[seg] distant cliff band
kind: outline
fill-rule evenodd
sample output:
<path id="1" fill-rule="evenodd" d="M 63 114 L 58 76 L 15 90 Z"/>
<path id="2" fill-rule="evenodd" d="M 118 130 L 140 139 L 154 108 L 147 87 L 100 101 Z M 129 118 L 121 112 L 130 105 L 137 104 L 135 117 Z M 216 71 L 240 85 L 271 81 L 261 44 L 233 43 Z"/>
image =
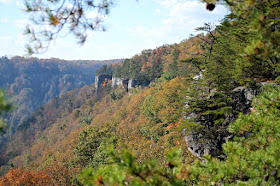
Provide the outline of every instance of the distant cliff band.
<path id="1" fill-rule="evenodd" d="M 117 77 L 113 77 L 110 75 L 97 75 L 99 76 L 95 76 L 95 85 L 96 89 L 103 85 L 103 86 L 107 84 L 109 80 L 112 80 L 112 88 L 116 87 L 117 86 L 121 86 L 126 89 L 128 90 L 135 87 L 140 86 L 145 87 L 149 86 L 150 82 L 148 81 L 138 81 L 134 79 L 126 79 Z"/>

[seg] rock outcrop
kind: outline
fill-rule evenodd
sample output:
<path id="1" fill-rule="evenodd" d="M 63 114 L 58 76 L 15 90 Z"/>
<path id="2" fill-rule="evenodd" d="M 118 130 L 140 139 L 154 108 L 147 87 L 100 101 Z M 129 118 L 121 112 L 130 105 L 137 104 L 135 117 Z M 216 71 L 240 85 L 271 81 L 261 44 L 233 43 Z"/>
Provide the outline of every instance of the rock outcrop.
<path id="1" fill-rule="evenodd" d="M 112 77 L 112 88 L 113 88 L 117 86 L 123 85 L 123 78 L 116 77 Z"/>
<path id="2" fill-rule="evenodd" d="M 112 80 L 112 88 L 117 87 L 115 86 L 120 86 L 128 91 L 128 90 L 138 86 L 146 87 L 149 86 L 150 82 L 146 81 L 138 81 L 134 79 L 126 79 L 117 77 L 113 77 L 110 75 L 99 75 L 95 76 L 95 86 L 97 90 L 102 85 L 106 84 L 109 81 L 107 80 Z"/>
<path id="3" fill-rule="evenodd" d="M 225 125 L 225 127 L 218 130 L 213 134 L 209 135 L 212 137 L 205 137 L 205 134 L 210 130 L 206 128 L 201 130 L 198 132 L 192 131 L 187 133 L 184 130 L 185 136 L 185 140 L 187 144 L 189 151 L 195 156 L 201 159 L 205 154 L 209 154 L 214 157 L 222 158 L 223 154 L 222 153 L 222 144 L 234 137 L 226 130 L 226 126 L 230 123 L 234 121 L 240 112 L 245 114 L 250 112 L 251 102 L 254 97 L 258 94 L 258 90 L 242 87 L 236 87 L 232 92 L 227 93 L 231 100 L 231 105 L 234 111 L 238 111 L 235 113 L 230 113 L 223 117 Z M 206 122 L 209 122 L 209 118 L 205 118 L 205 116 L 201 116 L 198 112 L 192 112 L 185 116 L 185 119 L 199 118 L 195 121 L 197 125 L 206 126 Z M 186 103 L 187 108 L 191 103 Z"/>
<path id="4" fill-rule="evenodd" d="M 108 84 L 106 83 L 110 80 L 112 80 L 112 76 L 110 75 L 98 75 L 96 76 L 95 77 L 95 87 L 97 91 L 98 89 L 101 85 L 103 85 Z"/>
<path id="5" fill-rule="evenodd" d="M 138 85 L 136 80 L 132 79 L 131 78 L 128 82 L 128 89 L 130 89 L 137 86 Z"/>

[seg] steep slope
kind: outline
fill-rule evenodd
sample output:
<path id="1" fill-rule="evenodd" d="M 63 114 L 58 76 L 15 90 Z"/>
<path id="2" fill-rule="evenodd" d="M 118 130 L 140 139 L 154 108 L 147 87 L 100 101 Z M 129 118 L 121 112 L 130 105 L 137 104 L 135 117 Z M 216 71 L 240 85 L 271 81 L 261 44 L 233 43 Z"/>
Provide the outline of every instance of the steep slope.
<path id="1" fill-rule="evenodd" d="M 28 59 L 20 57 L 14 57 L 10 59 L 3 57 L 0 60 L 0 88 L 3 88 L 7 90 L 8 94 L 12 96 L 13 102 L 17 107 L 14 110 L 8 117 L 12 133 L 16 130 L 17 126 L 22 124 L 30 115 L 33 112 L 38 109 L 41 105 L 45 104 L 53 98 L 76 88 L 80 88 L 86 85 L 89 85 L 94 82 L 95 71 L 105 64 L 110 64 L 114 62 L 118 62 L 122 60 L 92 61 L 67 61 L 56 59 L 42 59 L 32 58 Z"/>
<path id="2" fill-rule="evenodd" d="M 11 166 L 22 167 L 32 162 L 30 153 L 34 154 L 34 151 L 31 151 L 30 147 L 35 146 L 38 141 L 44 141 L 40 145 L 36 147 L 37 149 L 34 156 L 39 157 L 48 152 L 47 148 L 48 149 L 52 147 L 53 143 L 58 143 L 66 136 L 70 133 L 74 131 L 82 126 L 74 122 L 70 125 L 65 121 L 75 121 L 75 118 L 79 116 L 80 112 L 76 109 L 73 119 L 70 115 L 75 109 L 79 108 L 83 105 L 90 105 L 94 102 L 99 99 L 95 93 L 95 87 L 85 86 L 83 88 L 74 90 L 61 95 L 60 97 L 55 98 L 48 103 L 30 116 L 25 122 L 18 127 L 16 132 L 2 145 L 2 153 L 1 157 L 2 171 L 4 171 Z M 53 127 L 53 131 L 49 134 L 45 135 L 47 131 Z M 7 163 L 10 161 L 9 166 Z M 21 158 L 17 157 L 21 155 Z M 14 160 L 13 162 L 9 160 Z"/>
<path id="3" fill-rule="evenodd" d="M 41 108 L 29 118 L 22 121 L 17 128 L 16 133 L 2 148 L 5 153 L 2 154 L 3 173 L 9 166 L 41 168 L 46 166 L 59 159 L 65 164 L 69 164 L 70 159 L 74 166 L 79 166 L 79 157 L 74 157 L 73 151 L 78 142 L 78 134 L 89 125 L 94 126 L 101 130 L 102 126 L 113 125 L 118 141 L 118 149 L 129 148 L 139 154 L 139 161 L 145 161 L 152 157 L 163 158 L 162 150 L 167 150 L 170 144 L 177 145 L 178 137 L 169 134 L 172 132 L 168 129 L 177 125 L 182 114 L 185 84 L 182 79 L 173 80 L 169 83 L 165 80 L 169 80 L 179 75 L 191 74 L 192 67 L 180 62 L 185 57 L 195 48 L 198 49 L 201 42 L 192 36 L 190 39 L 174 45 L 164 46 L 154 50 L 143 51 L 142 54 L 134 56 L 129 63 L 132 64 L 135 59 L 140 60 L 143 66 L 151 64 L 160 64 L 150 69 L 148 73 L 152 74 L 152 70 L 161 72 L 156 76 L 150 77 L 150 80 L 154 82 L 156 77 L 164 76 L 156 83 L 151 83 L 152 88 L 148 90 L 132 89 L 129 96 L 124 89 L 118 88 L 111 90 L 110 80 L 105 87 L 100 88 L 105 90 L 100 95 L 104 98 L 98 102 L 99 98 L 95 94 L 91 93 L 82 103 L 77 102 L 77 95 L 82 94 L 86 94 L 87 88 L 68 93 L 53 100 L 45 106 Z M 63 79 L 75 79 L 71 77 L 63 78 L 58 81 L 63 86 L 58 86 L 58 88 L 67 86 L 72 84 Z M 18 87 L 16 83 L 9 82 L 6 86 L 10 86 L 10 92 L 16 92 Z M 177 65 L 173 75 L 168 75 L 168 69 L 173 63 Z M 22 75 L 20 83 L 25 84 L 25 79 L 29 79 Z M 120 65 L 120 67 L 126 67 L 127 61 Z M 39 67 L 42 63 L 35 61 L 38 59 L 33 59 Z M 167 89 L 173 89 L 173 98 L 169 95 L 172 91 Z M 32 73 L 32 65 L 27 68 Z M 91 86 L 89 90 L 95 90 Z M 119 66 L 116 63 L 112 66 Z M 76 67 L 73 63 L 71 67 Z M 62 65 L 62 69 L 67 68 Z M 166 142 L 166 138 L 171 138 L 167 141 Z M 124 70 L 123 73 L 129 73 Z M 129 123 L 129 127 L 125 126 Z M 107 95 L 109 90 L 110 95 Z M 31 95 L 26 95 L 27 98 Z"/>
<path id="4" fill-rule="evenodd" d="M 112 89 L 107 77 L 100 87 L 103 92 L 101 100 L 91 97 L 83 104 L 75 110 L 71 109 L 63 114 L 54 116 L 54 120 L 46 124 L 41 133 L 35 126 L 41 126 L 40 119 L 27 121 L 19 130 L 17 135 L 6 148 L 6 153 L 14 154 L 13 144 L 21 143 L 25 136 L 24 132 L 28 130 L 31 141 L 19 145 L 26 147 L 10 157 L 9 164 L 20 168 L 11 171 L 5 176 L 0 179 L 0 184 L 12 184 L 14 180 L 21 184 L 37 180 L 46 184 L 104 185 L 279 185 L 280 181 L 279 171 L 280 113 L 280 91 L 275 82 L 270 88 L 265 86 L 261 96 L 257 97 L 251 106 L 249 99 L 244 99 L 246 108 L 241 110 L 236 109 L 235 99 L 228 94 L 240 86 L 239 90 L 245 90 L 244 86 L 257 90 L 258 81 L 272 81 L 279 82 L 279 47 L 279 30 L 276 26 L 279 6 L 279 2 L 274 1 L 266 3 L 258 0 L 253 3 L 234 1 L 227 4 L 233 9 L 233 14 L 227 16 L 223 22 L 212 31 L 210 23 L 198 29 L 208 32 L 207 36 L 201 35 L 196 37 L 206 42 L 188 47 L 184 66 L 194 71 L 187 74 L 190 78 L 175 77 L 180 70 L 175 68 L 175 73 L 169 74 L 178 58 L 169 65 L 163 65 L 171 58 L 169 47 L 164 46 L 155 50 L 151 50 L 126 61 L 122 64 L 103 68 L 100 73 L 107 73 L 111 71 L 115 77 L 134 79 L 145 81 L 154 81 L 148 89 L 135 88 L 130 90 L 128 95 L 125 89 L 120 88 Z M 222 131 L 230 132 L 234 138 L 220 145 L 223 156 L 216 158 L 202 152 L 200 157 L 205 161 L 194 160 L 193 156 L 189 155 L 184 142 L 180 143 L 181 133 L 173 129 L 185 128 L 187 133 L 198 132 L 197 142 L 203 142 L 224 137 L 218 134 Z M 188 104 L 186 120 L 181 122 L 186 97 Z M 68 98 L 60 103 L 72 105 L 72 99 Z M 181 147 L 183 154 L 178 150 L 171 150 L 172 147 Z M 212 3 L 207 3 L 207 8 L 216 6 Z M 192 77 L 196 72 L 200 72 L 198 76 Z M 75 177 L 76 170 L 81 173 Z M 162 155 L 167 151 L 166 158 Z M 39 114 L 34 118 L 41 118 Z M 239 12 L 244 9 L 245 13 Z M 167 57 L 165 62 L 163 56 Z"/>
<path id="5" fill-rule="evenodd" d="M 182 114 L 185 84 L 185 80 L 181 78 L 177 78 L 169 82 L 165 81 L 159 82 L 153 85 L 150 89 L 142 90 L 138 88 L 132 89 L 130 95 L 124 92 L 117 98 L 113 95 L 124 91 L 119 88 L 112 90 L 110 94 L 107 93 L 110 86 L 104 88 L 102 95 L 102 99 L 98 98 L 94 87 L 85 87 L 79 90 L 73 91 L 53 100 L 45 106 L 32 115 L 24 124 L 19 127 L 17 132 L 9 142 L 2 157 L 2 163 L 9 162 L 8 164 L 2 166 L 2 173 L 8 169 L 8 165 L 12 165 L 21 168 L 26 167 L 32 170 L 45 168 L 53 164 L 70 165 L 77 167 L 83 166 L 91 163 L 99 165 L 92 160 L 101 160 L 96 158 L 100 154 L 91 149 L 92 144 L 97 143 L 97 147 L 101 148 L 102 144 L 106 146 L 113 143 L 116 149 L 120 150 L 127 148 L 136 153 L 139 161 L 146 161 L 152 157 L 164 160 L 162 151 L 166 151 L 173 146 L 177 146 L 181 144 L 185 147 L 180 134 L 172 129 L 179 124 Z M 81 131 L 91 131 L 93 126 L 97 133 L 103 133 L 99 138 L 94 138 L 96 142 L 90 144 L 90 137 L 86 137 L 83 142 Z M 78 153 L 81 147 L 83 152 L 90 151 L 89 158 L 90 161 L 83 162 L 85 157 Z M 80 146 L 85 142 L 91 146 Z M 110 141 L 113 136 L 114 140 Z M 95 155 L 94 159 L 90 158 Z"/>

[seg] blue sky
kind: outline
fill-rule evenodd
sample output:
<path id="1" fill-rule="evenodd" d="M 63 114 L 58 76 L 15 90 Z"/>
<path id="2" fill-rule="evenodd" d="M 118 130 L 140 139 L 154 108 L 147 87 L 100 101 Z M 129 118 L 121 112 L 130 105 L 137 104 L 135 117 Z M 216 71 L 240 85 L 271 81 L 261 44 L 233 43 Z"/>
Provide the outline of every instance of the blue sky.
<path id="1" fill-rule="evenodd" d="M 44 58 L 50 58 L 52 57 L 64 59 L 92 59 L 99 60 L 119 58 L 129 58 L 145 49 L 155 48 L 164 44 L 169 44 L 178 43 L 188 38 L 190 34 L 197 34 L 194 30 L 197 27 L 203 25 L 204 22 L 218 23 L 229 11 L 224 6 L 219 6 L 212 12 L 206 11 L 204 4 L 196 0 L 140 0 L 116 0 L 116 5 L 112 8 L 109 16 L 105 17 L 104 23 L 107 29 L 107 32 L 91 32 L 86 43 L 81 47 L 72 35 L 62 36 L 52 43 L 46 53 L 35 55 L 35 57 Z M 24 47 L 28 40 L 23 34 L 25 26 L 28 22 L 28 17 L 22 11 L 23 0 L 0 0 L 0 56 L 26 55 Z"/>

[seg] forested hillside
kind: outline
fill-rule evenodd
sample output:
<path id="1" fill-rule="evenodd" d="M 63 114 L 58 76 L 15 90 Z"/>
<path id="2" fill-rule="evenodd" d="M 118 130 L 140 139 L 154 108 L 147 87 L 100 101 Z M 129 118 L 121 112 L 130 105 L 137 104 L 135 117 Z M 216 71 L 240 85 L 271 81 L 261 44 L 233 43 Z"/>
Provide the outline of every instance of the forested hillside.
<path id="1" fill-rule="evenodd" d="M 190 76 L 195 74 L 195 66 L 192 66 L 183 62 L 184 59 L 192 57 L 201 55 L 203 52 L 203 48 L 204 42 L 202 38 L 207 40 L 209 36 L 205 36 L 202 34 L 200 34 L 195 37 L 191 37 L 177 44 L 160 46 L 155 49 L 149 49 L 145 50 L 129 59 L 125 59 L 123 63 L 121 63 L 104 66 L 98 70 L 97 74 L 111 74 L 116 77 L 127 79 L 133 79 L 140 82 L 150 82 L 162 76 L 166 79 L 172 79 L 178 76 L 183 76 L 187 75 Z"/>
<path id="2" fill-rule="evenodd" d="M 94 82 L 95 71 L 105 64 L 110 64 L 121 60 L 93 61 L 68 61 L 56 59 L 42 59 L 32 58 L 28 59 L 21 57 L 13 57 L 9 59 L 3 56 L 0 60 L 0 87 L 6 89 L 8 95 L 10 96 L 15 107 L 12 113 L 8 117 L 9 122 L 12 133 L 16 131 L 17 126 L 22 124 L 30 115 L 33 112 L 41 106 L 51 100 L 51 99 L 76 88 L 80 88 L 86 85 L 89 85 Z"/>
<path id="3" fill-rule="evenodd" d="M 164 162 L 162 151 L 166 151 L 173 146 L 177 146 L 184 145 L 181 133 L 172 129 L 179 125 L 182 114 L 185 80 L 180 78 L 177 78 L 169 82 L 163 80 L 155 84 L 148 90 L 142 90 L 138 88 L 133 89 L 129 96 L 124 89 L 118 88 L 110 91 L 110 86 L 104 88 L 102 94 L 102 98 L 98 97 L 94 87 L 85 87 L 79 90 L 73 91 L 53 100 L 33 114 L 24 124 L 20 126 L 15 134 L 5 147 L 5 152 L 2 156 L 2 163 L 9 162 L 8 164 L 2 166 L 2 172 L 6 170 L 11 166 L 18 168 L 28 167 L 32 170 L 45 168 L 55 165 L 66 167 L 70 166 L 73 171 L 77 168 L 82 168 L 90 164 L 98 167 L 102 162 L 106 163 L 106 155 L 104 151 L 109 145 L 113 145 L 120 151 L 127 148 L 138 154 L 138 160 L 143 162 L 147 161 L 152 157 L 156 157 Z M 169 92 L 172 92 L 173 98 L 169 99 Z"/>
<path id="4" fill-rule="evenodd" d="M 191 77 L 193 74 L 191 65 L 188 67 L 180 60 L 187 57 L 189 52 L 199 47 L 200 40 L 194 37 L 193 37 L 178 44 L 160 47 L 154 50 L 146 50 L 130 59 L 125 60 L 121 65 L 113 64 L 113 66 L 125 67 L 127 69 L 135 69 L 126 65 L 133 64 L 133 60 L 140 59 L 139 65 L 145 65 L 146 63 L 152 67 L 151 69 L 147 67 L 149 75 L 153 75 L 152 70 L 160 72 L 155 76 L 152 76 L 148 79 L 155 82 L 150 85 L 150 90 L 141 90 L 141 88 L 136 88 L 130 91 L 128 96 L 126 90 L 119 87 L 115 89 L 111 89 L 110 83 L 101 88 L 101 94 L 95 95 L 95 88 L 86 86 L 81 89 L 76 89 L 65 94 L 60 94 L 60 97 L 54 99 L 34 113 L 19 125 L 15 133 L 2 147 L 3 152 L 1 161 L 2 165 L 2 174 L 12 166 L 21 168 L 26 167 L 32 167 L 33 169 L 44 168 L 53 163 L 49 158 L 49 154 L 57 154 L 55 156 L 64 159 L 63 166 L 68 166 L 71 164 L 78 167 L 87 165 L 90 162 L 78 159 L 90 158 L 92 155 L 88 157 L 78 157 L 74 158 L 73 150 L 77 143 L 77 135 L 88 126 L 98 127 L 93 130 L 116 130 L 114 129 L 101 129 L 104 125 L 115 128 L 117 123 L 121 122 L 129 124 L 129 128 L 119 125 L 120 130 L 118 134 L 112 136 L 118 140 L 113 143 L 121 142 L 118 146 L 120 150 L 127 148 L 139 153 L 139 160 L 146 161 L 152 157 L 163 158 L 162 150 L 167 151 L 170 144 L 179 145 L 179 141 L 182 137 L 175 137 L 170 129 L 174 128 L 181 119 L 183 111 L 186 80 L 181 78 L 175 79 L 169 82 L 167 82 L 177 76 L 186 76 Z M 111 65 L 103 66 L 98 72 L 107 73 Z M 67 142 L 67 153 L 61 150 L 66 148 L 61 148 L 63 141 Z M 173 75 L 169 74 L 167 66 L 171 66 L 174 65 Z M 169 94 L 172 88 L 174 97 L 170 100 Z M 130 76 L 131 70 L 125 71 L 121 72 Z M 167 136 L 171 136 L 169 142 L 164 142 L 164 138 L 170 138 Z M 160 56 L 157 52 L 163 50 L 167 50 L 164 52 Z M 154 59 L 158 58 L 158 66 L 153 66 L 156 64 Z M 148 52 L 149 54 L 149 60 L 145 61 Z M 156 148 L 150 153 L 151 147 Z M 90 68 L 84 72 L 90 72 Z M 43 165 L 42 162 L 50 162 Z M 110 143 L 106 144 L 105 150 Z M 156 78 L 162 75 L 161 79 Z M 162 70 L 164 65 L 166 70 Z M 175 132 L 180 136 L 180 132 Z M 139 140 L 143 142 L 138 144 Z M 176 56 L 173 51 L 177 52 Z M 108 135 L 112 135 L 110 131 Z"/>
<path id="5" fill-rule="evenodd" d="M 191 37 L 179 44 L 160 47 L 154 50 L 146 50 L 130 59 L 126 60 L 119 65 L 114 63 L 112 68 L 127 69 L 121 72 L 131 77 L 132 69 L 139 70 L 129 66 L 137 59 L 140 66 L 149 65 L 143 72 L 138 71 L 134 72 L 135 74 L 146 73 L 147 77 L 153 82 L 148 90 L 144 90 L 137 88 L 130 90 L 130 95 L 127 94 L 126 90 L 119 87 L 112 89 L 110 84 L 104 84 L 105 87 L 100 87 L 101 93 L 97 95 L 95 88 L 86 86 L 81 89 L 77 89 L 52 100 L 46 105 L 42 107 L 19 125 L 14 135 L 2 147 L 2 174 L 12 166 L 21 168 L 26 167 L 32 167 L 32 169 L 45 168 L 52 164 L 54 160 L 48 156 L 52 154 L 57 158 L 65 159 L 59 164 L 66 166 L 82 167 L 86 166 L 93 155 L 89 154 L 88 157 L 80 157 L 73 152 L 76 147 L 78 142 L 77 136 L 81 131 L 89 126 L 95 127 L 89 130 L 95 130 L 106 135 L 112 136 L 114 144 L 117 145 L 119 150 L 127 148 L 131 149 L 139 154 L 139 161 L 146 161 L 153 157 L 161 158 L 164 162 L 164 157 L 161 151 L 166 151 L 174 145 L 181 145 L 185 146 L 182 140 L 181 131 L 172 131 L 180 122 L 183 114 L 185 87 L 187 83 L 183 76 L 191 77 L 196 72 L 192 72 L 193 67 L 182 62 L 181 59 L 188 57 L 189 53 L 194 50 L 198 50 L 203 41 L 195 37 Z M 103 150 L 105 150 L 111 143 L 110 139 L 104 138 L 105 142 L 99 141 L 95 149 L 101 144 L 106 143 Z M 100 68 L 99 72 L 106 73 L 110 71 L 111 65 L 107 65 Z M 173 71 L 168 71 L 169 66 L 174 66 Z M 154 70 L 159 72 L 156 76 L 152 76 Z M 102 160 L 104 152 L 100 152 Z M 177 76 L 181 76 L 181 78 L 172 79 Z M 65 148 L 60 147 L 65 142 Z M 83 149 L 79 151 L 86 151 L 91 149 Z M 92 141 L 87 136 L 86 140 Z M 112 131 L 118 130 L 118 133 L 112 132 Z M 126 123 L 130 126 L 125 128 Z M 96 167 L 100 164 L 96 162 Z M 65 152 L 66 145 L 68 150 Z M 105 129 L 101 126 L 107 126 Z M 168 94 L 172 93 L 172 97 Z M 168 138 L 168 142 L 164 141 Z"/>
<path id="6" fill-rule="evenodd" d="M 112 88 L 111 81 L 107 79 L 99 88 L 99 94 L 93 85 L 62 94 L 41 108 L 19 126 L 16 132 L 2 148 L 1 161 L 1 172 L 0 185 L 32 185 L 36 184 L 47 185 L 280 185 L 280 123 L 279 52 L 279 12 L 280 3 L 274 0 L 265 2 L 257 0 L 255 1 L 224 1 L 231 9 L 231 14 L 227 15 L 216 28 L 207 23 L 199 28 L 205 34 L 199 34 L 177 44 L 159 47 L 153 50 L 145 50 L 140 54 L 126 60 L 122 63 L 103 66 L 98 73 L 103 74 L 109 73 L 116 77 L 134 79 L 151 82 L 148 87 L 136 87 L 128 90 L 121 86 Z M 212 3 L 207 3 L 206 8 L 212 11 L 216 5 Z"/>

